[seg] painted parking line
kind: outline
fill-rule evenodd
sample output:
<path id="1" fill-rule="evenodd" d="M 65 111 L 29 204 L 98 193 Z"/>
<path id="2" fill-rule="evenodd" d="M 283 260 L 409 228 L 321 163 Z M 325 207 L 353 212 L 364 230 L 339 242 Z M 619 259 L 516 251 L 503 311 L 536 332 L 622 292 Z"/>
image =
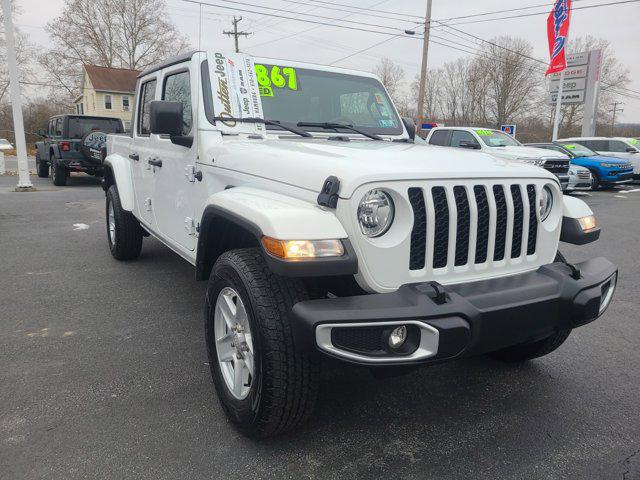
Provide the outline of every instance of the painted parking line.
<path id="1" fill-rule="evenodd" d="M 625 199 L 629 197 L 627 197 L 622 195 L 614 195 L 615 198 L 625 198 Z"/>

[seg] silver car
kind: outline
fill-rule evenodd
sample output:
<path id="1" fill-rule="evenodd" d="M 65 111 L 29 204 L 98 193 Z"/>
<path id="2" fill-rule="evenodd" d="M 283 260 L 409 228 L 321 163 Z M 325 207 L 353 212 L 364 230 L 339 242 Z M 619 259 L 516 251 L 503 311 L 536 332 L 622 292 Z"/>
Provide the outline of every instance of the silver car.
<path id="1" fill-rule="evenodd" d="M 568 192 L 580 190 L 590 190 L 593 181 L 591 172 L 587 168 L 577 165 L 571 164 L 569 171 L 569 182 L 565 192 Z"/>

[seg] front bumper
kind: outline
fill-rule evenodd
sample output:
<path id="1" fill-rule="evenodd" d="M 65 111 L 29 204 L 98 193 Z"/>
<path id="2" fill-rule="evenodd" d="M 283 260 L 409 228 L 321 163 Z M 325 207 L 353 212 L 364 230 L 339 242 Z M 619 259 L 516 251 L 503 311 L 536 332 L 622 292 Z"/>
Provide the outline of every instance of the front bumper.
<path id="1" fill-rule="evenodd" d="M 614 184 L 625 183 L 629 182 L 633 180 L 633 172 L 634 171 L 630 170 L 626 172 L 612 171 L 607 175 L 601 177 L 601 183 L 610 184 Z"/>
<path id="2" fill-rule="evenodd" d="M 596 320 L 608 306 L 614 291 L 617 279 L 617 267 L 604 258 L 596 258 L 576 265 L 579 276 L 565 263 L 555 263 L 544 266 L 535 271 L 513 276 L 445 287 L 428 283 L 406 285 L 393 293 L 304 301 L 295 305 L 292 312 L 297 344 L 309 351 L 318 351 L 345 361 L 366 365 L 424 364 L 481 354 L 520 344 L 544 339 L 560 329 L 569 329 L 581 326 Z M 413 349 L 409 352 L 395 352 L 388 348 L 388 335 L 390 330 L 404 324 L 413 334 Z"/>

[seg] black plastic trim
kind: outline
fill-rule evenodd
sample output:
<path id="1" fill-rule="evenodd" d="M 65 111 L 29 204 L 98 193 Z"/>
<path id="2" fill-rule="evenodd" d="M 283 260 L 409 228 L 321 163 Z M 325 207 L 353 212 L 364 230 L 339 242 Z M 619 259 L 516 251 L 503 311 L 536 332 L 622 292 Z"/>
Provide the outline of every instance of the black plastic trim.
<path id="1" fill-rule="evenodd" d="M 428 283 L 406 285 L 392 293 L 304 301 L 295 305 L 292 311 L 293 325 L 298 346 L 311 352 L 320 351 L 315 343 L 315 327 L 324 323 L 338 324 L 369 323 L 410 320 L 421 321 L 438 329 L 440 337 L 437 355 L 431 358 L 407 363 L 432 363 L 459 357 L 476 355 L 545 338 L 560 329 L 572 329 L 598 319 L 602 284 L 618 273 L 616 266 L 604 258 L 594 258 L 575 266 L 582 272 L 579 279 L 573 278 L 571 268 L 563 263 L 555 263 L 544 266 L 535 271 L 501 278 L 443 287 L 447 301 L 439 305 L 433 298 L 434 286 Z"/>
<path id="2" fill-rule="evenodd" d="M 358 273 L 358 263 L 355 251 L 348 239 L 341 239 L 345 249 L 345 254 L 341 257 L 332 257 L 295 261 L 279 259 L 266 252 L 263 247 L 261 240 L 264 235 L 262 231 L 257 225 L 238 215 L 215 205 L 209 205 L 204 210 L 201 221 L 196 262 L 196 280 L 207 280 L 205 273 L 207 269 L 207 259 L 203 253 L 207 251 L 206 246 L 209 239 L 209 225 L 215 218 L 222 218 L 236 224 L 253 235 L 259 244 L 264 257 L 272 272 L 278 275 L 289 277 L 321 277 L 351 275 Z"/>
<path id="3" fill-rule="evenodd" d="M 598 240 L 600 236 L 601 230 L 599 227 L 595 229 L 585 232 L 582 229 L 579 222 L 576 218 L 563 217 L 560 241 L 567 243 L 578 245 L 582 245 L 594 242 Z"/>

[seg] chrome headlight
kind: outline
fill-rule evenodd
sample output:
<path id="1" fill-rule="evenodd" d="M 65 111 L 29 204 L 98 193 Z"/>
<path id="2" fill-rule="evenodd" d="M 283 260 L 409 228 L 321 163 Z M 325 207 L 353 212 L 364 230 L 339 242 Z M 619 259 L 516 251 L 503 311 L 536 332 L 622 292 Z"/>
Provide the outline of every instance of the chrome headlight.
<path id="1" fill-rule="evenodd" d="M 387 232 L 393 222 L 395 211 L 393 201 L 389 194 L 379 189 L 375 189 L 366 193 L 360 202 L 357 213 L 358 219 L 362 233 L 368 237 L 378 237 Z"/>
<path id="2" fill-rule="evenodd" d="M 544 186 L 541 192 L 539 200 L 539 206 L 540 220 L 545 221 L 551 212 L 553 205 L 553 193 L 550 187 Z"/>

